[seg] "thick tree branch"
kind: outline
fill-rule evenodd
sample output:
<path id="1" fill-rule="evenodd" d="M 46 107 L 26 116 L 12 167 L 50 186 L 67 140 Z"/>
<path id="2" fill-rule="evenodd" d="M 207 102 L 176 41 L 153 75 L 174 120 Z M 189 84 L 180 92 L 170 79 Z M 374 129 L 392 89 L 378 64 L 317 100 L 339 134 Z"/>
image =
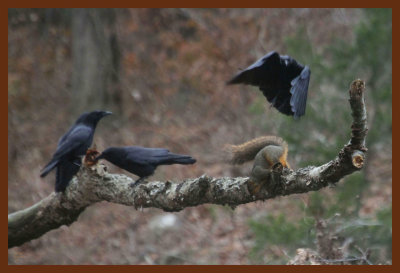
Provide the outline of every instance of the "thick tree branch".
<path id="1" fill-rule="evenodd" d="M 357 80 L 350 85 L 350 103 L 353 119 L 351 139 L 347 145 L 341 150 L 336 158 L 325 164 L 317 167 L 311 166 L 297 170 L 281 169 L 275 170 L 268 184 L 260 187 L 255 187 L 248 177 L 240 177 L 232 178 L 228 177 L 214 178 L 204 175 L 200 177 L 186 180 L 179 183 L 154 181 L 139 185 L 133 188 L 129 184 L 134 181 L 127 176 L 107 173 L 104 169 L 104 165 L 100 164 L 87 168 L 82 168 L 76 177 L 71 182 L 65 193 L 54 193 L 29 208 L 8 215 L 8 244 L 9 248 L 39 237 L 45 233 L 62 225 L 69 225 L 74 222 L 82 211 L 88 206 L 97 202 L 106 201 L 141 208 L 153 207 L 168 211 L 179 211 L 187 207 L 208 203 L 212 204 L 227 205 L 234 207 L 238 205 L 256 201 L 269 199 L 279 196 L 318 190 L 328 185 L 337 183 L 343 177 L 362 168 L 366 152 L 365 139 L 367 133 L 366 112 L 364 101 L 364 82 Z"/>

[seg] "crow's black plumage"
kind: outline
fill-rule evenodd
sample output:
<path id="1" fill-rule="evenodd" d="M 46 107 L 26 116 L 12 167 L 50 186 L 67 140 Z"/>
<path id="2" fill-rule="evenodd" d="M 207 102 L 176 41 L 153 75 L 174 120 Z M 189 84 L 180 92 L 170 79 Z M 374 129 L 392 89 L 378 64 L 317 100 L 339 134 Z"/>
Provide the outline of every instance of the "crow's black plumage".
<path id="1" fill-rule="evenodd" d="M 126 147 L 110 147 L 103 151 L 95 160 L 105 159 L 113 164 L 140 177 L 133 185 L 141 181 L 145 178 L 152 175 L 157 167 L 160 165 L 183 164 L 194 164 L 197 160 L 187 155 L 182 155 L 170 153 L 169 150 L 162 148 L 147 148 L 136 146 L 130 146 Z"/>
<path id="2" fill-rule="evenodd" d="M 81 157 L 84 156 L 87 150 L 90 146 L 92 144 L 94 132 L 98 121 L 105 116 L 111 114 L 111 112 L 103 111 L 93 111 L 81 115 L 67 133 L 60 138 L 57 147 L 57 149 L 51 160 L 43 169 L 40 176 L 43 177 L 47 175 L 52 169 L 57 168 L 56 173 L 56 177 L 55 192 L 62 192 L 65 190 L 73 176 L 78 172 L 81 164 Z"/>
<path id="3" fill-rule="evenodd" d="M 289 56 L 284 55 L 280 56 L 277 52 L 272 51 L 233 77 L 227 84 L 246 84 L 258 86 L 272 106 L 282 113 L 288 115 L 292 115 L 297 118 L 305 114 L 307 95 L 311 71 L 308 66 L 304 66 Z"/>

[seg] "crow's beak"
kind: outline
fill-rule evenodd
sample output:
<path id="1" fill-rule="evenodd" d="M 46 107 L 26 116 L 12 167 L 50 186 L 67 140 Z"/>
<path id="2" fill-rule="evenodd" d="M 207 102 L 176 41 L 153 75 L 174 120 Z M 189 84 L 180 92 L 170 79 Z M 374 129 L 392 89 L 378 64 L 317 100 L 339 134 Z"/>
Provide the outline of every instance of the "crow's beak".
<path id="1" fill-rule="evenodd" d="M 104 111 L 103 114 L 103 116 L 107 116 L 112 114 L 112 112 L 108 111 Z"/>
<path id="2" fill-rule="evenodd" d="M 103 158 L 103 154 L 101 154 L 95 158 L 94 161 L 95 162 L 96 162 L 101 159 Z"/>

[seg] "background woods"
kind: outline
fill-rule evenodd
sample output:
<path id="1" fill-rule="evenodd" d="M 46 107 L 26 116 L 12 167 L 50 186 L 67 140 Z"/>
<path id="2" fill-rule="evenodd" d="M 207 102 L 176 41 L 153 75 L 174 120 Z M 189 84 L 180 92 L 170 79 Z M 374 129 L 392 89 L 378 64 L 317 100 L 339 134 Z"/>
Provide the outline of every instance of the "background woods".
<path id="1" fill-rule="evenodd" d="M 294 258 L 297 248 L 308 248 L 332 260 L 334 248 L 343 247 L 347 258 L 361 258 L 356 262 L 391 263 L 392 139 L 391 135 L 392 17 L 390 9 L 96 9 L 9 9 L 8 44 L 8 213 L 30 206 L 50 194 L 54 186 L 54 173 L 41 180 L 38 175 L 53 153 L 58 139 L 82 111 L 101 108 L 113 111 L 113 115 L 98 126 L 94 140 L 99 151 L 109 146 L 134 145 L 169 148 L 177 153 L 190 154 L 198 160 L 194 166 L 161 166 L 152 178 L 179 180 L 204 174 L 211 176 L 248 176 L 252 164 L 231 167 L 223 162 L 222 146 L 226 143 L 241 143 L 255 137 L 268 134 L 281 135 L 289 144 L 289 161 L 294 168 L 321 163 L 332 158 L 348 139 L 351 119 L 346 90 L 353 79 L 360 78 L 366 81 L 369 130 L 367 139 L 368 157 L 363 170 L 343 179 L 336 188 L 238 206 L 234 211 L 228 207 L 206 205 L 186 209 L 177 213 L 165 213 L 156 209 L 135 210 L 129 207 L 104 202 L 87 208 L 74 224 L 50 232 L 38 239 L 9 250 L 9 264 L 250 264 L 286 263 Z M 225 82 L 239 70 L 271 50 L 290 55 L 300 62 L 309 65 L 312 70 L 306 115 L 298 121 L 280 114 L 268 106 L 259 89 L 246 86 L 225 86 Z M 106 163 L 109 171 L 129 174 Z"/>

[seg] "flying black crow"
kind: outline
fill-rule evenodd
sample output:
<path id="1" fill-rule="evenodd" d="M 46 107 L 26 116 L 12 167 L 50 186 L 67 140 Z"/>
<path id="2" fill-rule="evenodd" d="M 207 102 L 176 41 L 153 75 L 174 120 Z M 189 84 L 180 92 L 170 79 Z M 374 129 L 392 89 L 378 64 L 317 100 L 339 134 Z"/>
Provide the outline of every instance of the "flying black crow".
<path id="1" fill-rule="evenodd" d="M 226 84 L 246 84 L 258 86 L 268 101 L 274 107 L 280 112 L 287 115 L 293 115 L 297 118 L 305 114 L 308 87 L 311 73 L 308 66 L 304 66 L 289 56 L 285 55 L 280 56 L 277 52 L 273 51 L 267 54 L 253 64 L 240 72 L 230 80 Z"/>
<path id="2" fill-rule="evenodd" d="M 100 156 L 97 157 L 96 160 L 105 159 L 118 167 L 126 170 L 140 177 L 131 186 L 135 185 L 147 177 L 153 175 L 156 168 L 160 165 L 183 164 L 193 164 L 197 161 L 189 156 L 170 153 L 169 150 L 162 148 L 147 148 L 136 146 L 130 146 L 126 147 L 110 147 L 103 151 Z"/>
<path id="3" fill-rule="evenodd" d="M 78 172 L 81 164 L 81 157 L 85 155 L 87 150 L 92 143 L 96 126 L 100 119 L 111 114 L 111 112 L 103 111 L 93 111 L 81 115 L 67 133 L 60 138 L 57 147 L 57 149 L 51 160 L 43 169 L 40 176 L 43 177 L 47 175 L 50 171 L 56 167 L 56 177 L 55 192 L 64 192 L 73 176 Z"/>

